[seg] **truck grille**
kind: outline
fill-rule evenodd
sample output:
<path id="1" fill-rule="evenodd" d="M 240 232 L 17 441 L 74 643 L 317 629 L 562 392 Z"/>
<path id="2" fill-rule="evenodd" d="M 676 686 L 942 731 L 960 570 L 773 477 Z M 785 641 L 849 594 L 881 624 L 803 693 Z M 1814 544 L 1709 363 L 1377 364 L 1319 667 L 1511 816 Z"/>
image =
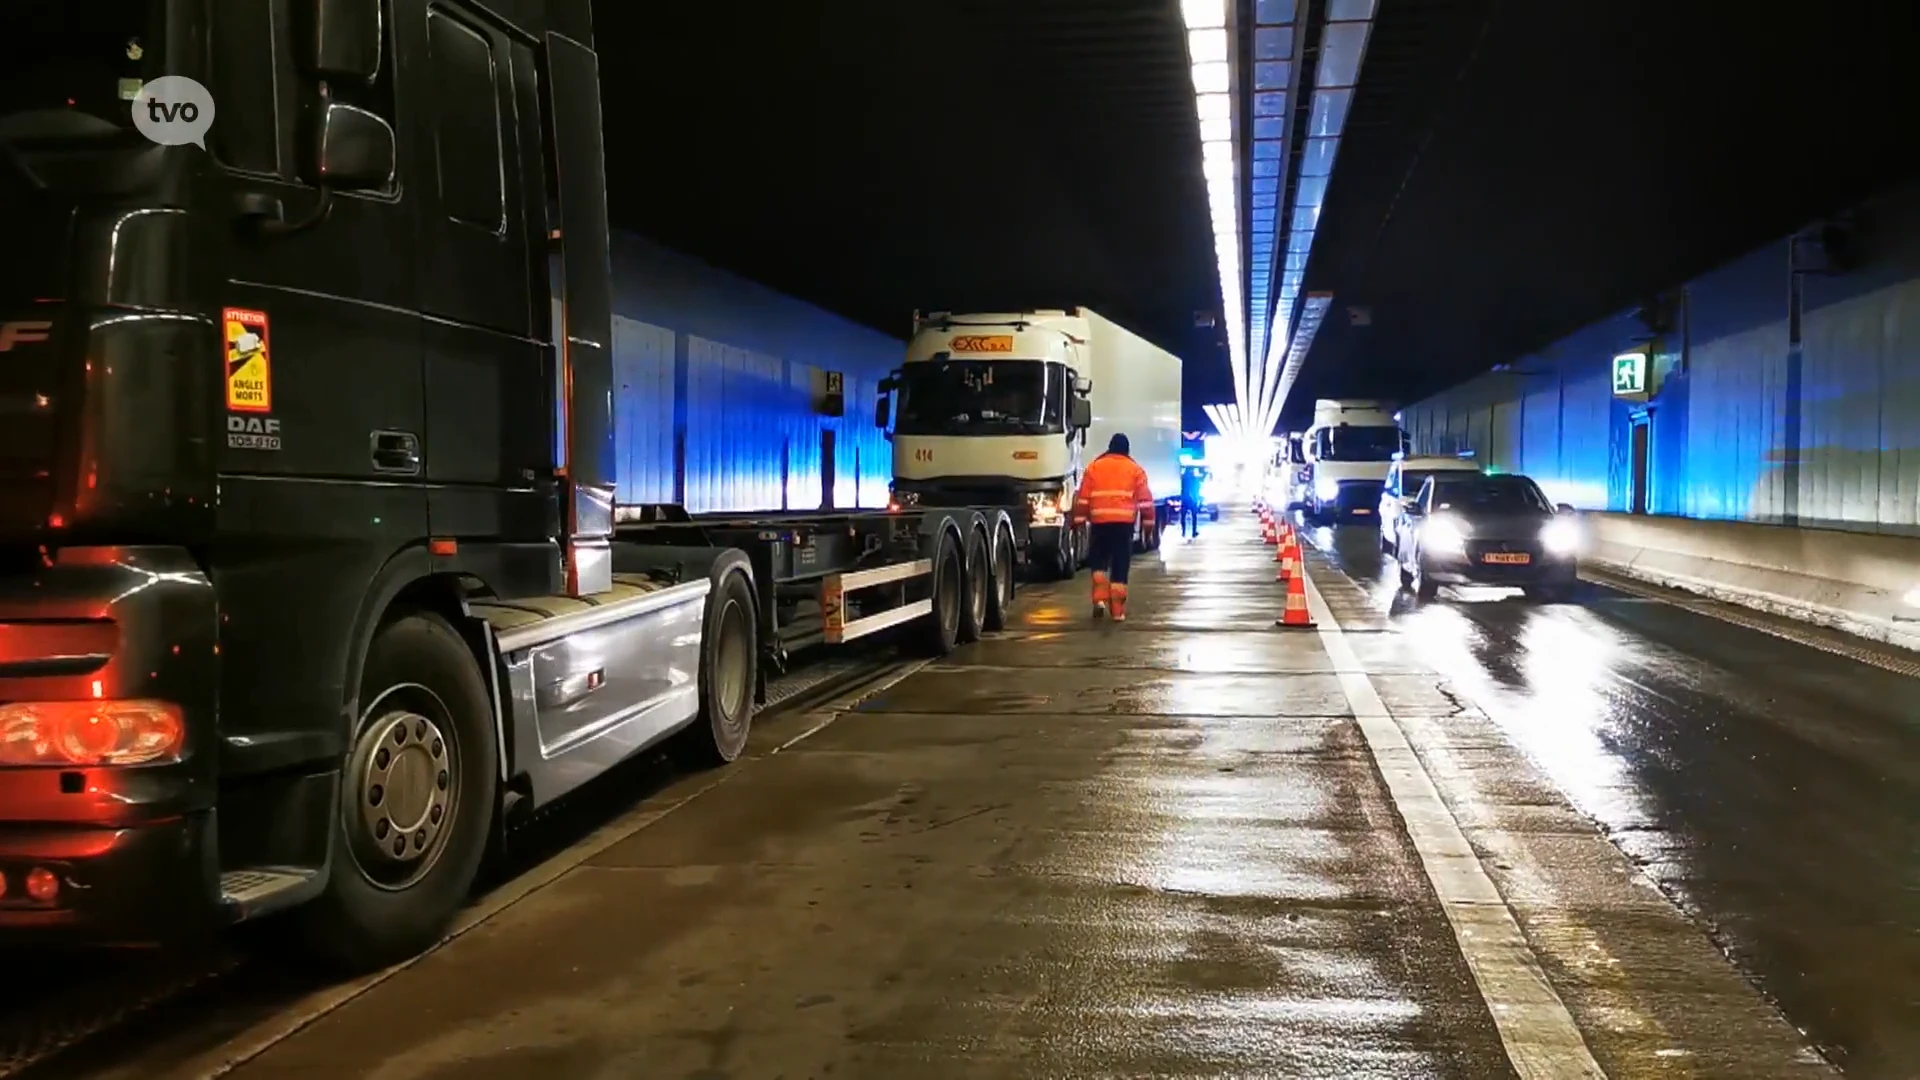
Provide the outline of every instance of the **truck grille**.
<path id="1" fill-rule="evenodd" d="M 1362 480 L 1340 481 L 1335 506 L 1340 512 L 1347 513 L 1357 509 L 1376 510 L 1385 485 L 1382 481 Z"/>

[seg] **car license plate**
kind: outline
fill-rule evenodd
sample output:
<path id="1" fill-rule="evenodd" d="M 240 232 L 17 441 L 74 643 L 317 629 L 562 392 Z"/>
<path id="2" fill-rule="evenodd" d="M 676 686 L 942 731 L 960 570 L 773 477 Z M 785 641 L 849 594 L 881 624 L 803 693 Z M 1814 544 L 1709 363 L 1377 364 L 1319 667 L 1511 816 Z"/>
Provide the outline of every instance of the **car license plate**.
<path id="1" fill-rule="evenodd" d="M 1503 564 L 1524 565 L 1530 563 L 1531 557 L 1529 553 L 1521 552 L 1489 552 L 1482 555 L 1482 562 L 1492 564 Z"/>

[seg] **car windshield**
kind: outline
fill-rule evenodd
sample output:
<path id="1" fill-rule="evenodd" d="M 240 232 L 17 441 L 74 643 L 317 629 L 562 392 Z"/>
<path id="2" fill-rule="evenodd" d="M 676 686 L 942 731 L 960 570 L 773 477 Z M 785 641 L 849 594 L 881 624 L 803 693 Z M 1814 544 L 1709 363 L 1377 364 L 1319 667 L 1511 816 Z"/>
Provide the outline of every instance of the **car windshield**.
<path id="1" fill-rule="evenodd" d="M 900 376 L 901 400 L 896 432 L 903 434 L 937 435 L 998 434 L 1044 434 L 1064 432 L 1064 367 L 1035 360 L 935 361 L 905 365 Z"/>
<path id="2" fill-rule="evenodd" d="M 1394 455 L 1403 451 L 1404 436 L 1399 428 L 1387 426 L 1343 426 L 1323 429 L 1318 436 L 1320 460 L 1332 462 L 1383 462 L 1393 460 Z"/>
<path id="3" fill-rule="evenodd" d="M 1535 483 L 1524 476 L 1505 475 L 1436 480 L 1433 503 L 1437 510 L 1450 510 L 1470 517 L 1483 514 L 1552 513 L 1553 508 Z"/>
<path id="4" fill-rule="evenodd" d="M 6 0 L 5 33 L 0 39 L 0 118 L 15 118 L 43 111 L 76 111 L 123 128 L 131 127 L 131 105 L 143 80 L 157 73 L 158 45 L 150 33 L 159 26 L 160 3 L 154 0 Z"/>

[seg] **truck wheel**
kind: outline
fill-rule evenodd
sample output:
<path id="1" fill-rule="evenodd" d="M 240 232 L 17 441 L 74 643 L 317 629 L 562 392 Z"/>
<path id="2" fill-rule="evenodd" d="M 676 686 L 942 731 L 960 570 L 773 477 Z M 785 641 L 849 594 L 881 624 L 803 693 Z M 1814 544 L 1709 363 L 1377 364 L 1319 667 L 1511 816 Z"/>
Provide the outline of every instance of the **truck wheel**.
<path id="1" fill-rule="evenodd" d="M 752 723 L 757 670 L 752 592 L 743 574 L 729 571 L 708 597 L 704 621 L 699 676 L 700 716 L 674 739 L 673 754 L 686 768 L 713 768 L 736 760 L 746 747 Z"/>
<path id="2" fill-rule="evenodd" d="M 979 640 L 986 623 L 990 592 L 992 588 L 989 552 L 983 533 L 974 529 L 968 533 L 964 571 L 965 590 L 957 641 L 964 643 L 971 643 Z"/>
<path id="3" fill-rule="evenodd" d="M 436 942 L 468 896 L 488 841 L 498 772 L 498 746 L 489 696 L 474 658 L 458 632 L 439 615 L 421 611 L 392 620 L 377 633 L 369 649 L 360 688 L 361 712 L 351 742 L 334 820 L 334 856 L 326 891 L 303 910 L 305 943 L 323 962 L 357 971 L 373 969 L 413 956 Z"/>
<path id="4" fill-rule="evenodd" d="M 990 631 L 1000 631 L 1006 628 L 1015 591 L 1014 542 L 1011 532 L 1003 528 L 998 532 L 997 543 L 993 546 L 991 560 L 991 576 L 984 629 Z"/>
<path id="5" fill-rule="evenodd" d="M 914 641 L 916 651 L 925 656 L 938 657 L 947 655 L 957 645 L 964 594 L 963 560 L 953 535 L 943 529 L 936 544 L 929 583 L 932 612 L 920 621 Z"/>

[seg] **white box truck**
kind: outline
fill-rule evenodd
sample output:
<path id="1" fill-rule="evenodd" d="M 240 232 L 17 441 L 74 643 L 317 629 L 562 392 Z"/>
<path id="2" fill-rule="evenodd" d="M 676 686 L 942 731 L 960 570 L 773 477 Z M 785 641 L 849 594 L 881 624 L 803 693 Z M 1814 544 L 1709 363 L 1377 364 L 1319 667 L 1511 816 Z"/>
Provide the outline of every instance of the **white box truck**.
<path id="1" fill-rule="evenodd" d="M 1066 519 L 1084 465 L 1104 450 L 1115 432 L 1129 436 L 1132 456 L 1145 468 L 1164 522 L 1167 502 L 1178 495 L 1182 370 L 1180 358 L 1090 310 L 1077 308 L 1003 313 L 917 315 L 903 366 L 884 382 L 875 422 L 891 427 L 894 505 L 903 509 L 919 506 L 1006 507 L 1013 512 L 1028 567 L 1048 576 L 1071 576 L 1085 553 L 1085 530 L 1068 529 Z"/>
<path id="2" fill-rule="evenodd" d="M 1377 400 L 1321 399 L 1315 401 L 1314 421 L 1300 439 L 1304 463 L 1297 472 L 1298 502 L 1312 521 L 1333 521 L 1356 518 L 1374 520 L 1390 465 L 1408 446 L 1408 438 L 1396 419 L 1393 405 Z"/>

